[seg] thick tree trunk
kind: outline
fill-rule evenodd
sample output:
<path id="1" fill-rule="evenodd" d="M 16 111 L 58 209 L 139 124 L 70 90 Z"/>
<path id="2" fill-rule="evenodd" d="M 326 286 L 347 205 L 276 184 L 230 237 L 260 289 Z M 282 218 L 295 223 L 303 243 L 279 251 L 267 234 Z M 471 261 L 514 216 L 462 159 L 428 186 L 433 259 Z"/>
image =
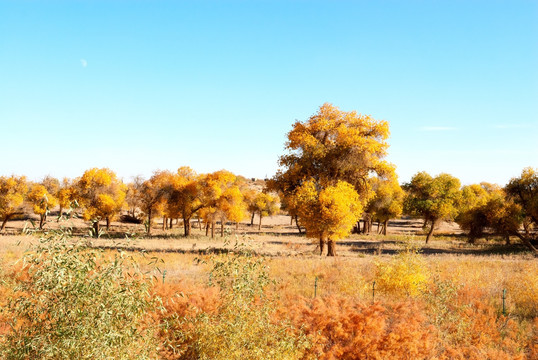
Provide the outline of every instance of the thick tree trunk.
<path id="1" fill-rule="evenodd" d="M 360 220 L 358 220 L 355 226 L 354 232 L 355 234 L 359 234 L 361 233 L 361 229 Z"/>
<path id="2" fill-rule="evenodd" d="M 190 236 L 191 231 L 190 222 L 190 218 L 183 218 L 184 232 L 184 236 L 186 237 Z"/>
<path id="3" fill-rule="evenodd" d="M 387 233 L 388 220 L 386 220 L 384 221 L 383 230 L 383 235 L 385 235 L 386 237 Z"/>
<path id="4" fill-rule="evenodd" d="M 290 226 L 294 225 L 293 224 L 293 220 L 295 218 L 292 216 L 290 216 Z"/>
<path id="5" fill-rule="evenodd" d="M 163 231 L 167 229 L 168 225 L 167 227 L 167 217 L 165 216 L 163 216 L 162 229 Z"/>
<path id="6" fill-rule="evenodd" d="M 110 217 L 106 217 L 106 230 L 109 231 L 110 227 Z"/>
<path id="7" fill-rule="evenodd" d="M 380 233 L 380 223 L 378 220 L 377 225 L 377 229 L 376 231 L 379 235 Z"/>
<path id="8" fill-rule="evenodd" d="M 322 256 L 324 251 L 325 245 L 325 241 L 322 236 L 321 238 L 320 236 L 320 241 L 319 245 L 320 249 L 320 256 Z"/>
<path id="9" fill-rule="evenodd" d="M 335 241 L 329 239 L 327 243 L 328 245 L 328 251 L 327 256 L 336 256 L 335 247 Z"/>
<path id="10" fill-rule="evenodd" d="M 207 237 L 209 233 L 209 230 L 210 226 L 209 222 L 206 223 L 205 232 L 205 236 Z"/>
<path id="11" fill-rule="evenodd" d="M 41 215 L 40 216 L 40 220 L 39 229 L 42 230 L 43 228 L 43 226 L 45 222 L 45 215 L 43 214 Z"/>
<path id="12" fill-rule="evenodd" d="M 431 220 L 431 227 L 428 233 L 426 238 L 425 242 L 427 245 L 434 232 L 435 227 L 436 223 L 436 222 L 435 218 L 434 220 Z"/>
<path id="13" fill-rule="evenodd" d="M 261 213 L 260 215 L 259 213 L 259 223 L 258 230 L 261 231 L 262 217 Z"/>
<path id="14" fill-rule="evenodd" d="M 254 222 L 255 212 L 252 212 L 251 220 L 250 225 L 253 226 Z"/>
<path id="15" fill-rule="evenodd" d="M 169 228 L 172 229 L 173 229 L 173 219 L 171 218 L 169 222 Z"/>
<path id="16" fill-rule="evenodd" d="M 100 227 L 99 221 L 94 221 L 93 225 L 94 229 L 94 234 L 95 238 L 98 238 L 99 237 Z"/>
<path id="17" fill-rule="evenodd" d="M 365 234 L 369 234 L 371 232 L 372 226 L 372 219 L 370 215 L 371 214 L 367 214 L 364 219 L 363 233 Z"/>
<path id="18" fill-rule="evenodd" d="M 199 228 L 200 232 L 202 229 L 201 221 L 199 215 L 197 219 Z"/>
<path id="19" fill-rule="evenodd" d="M 211 237 L 213 240 L 214 236 L 215 223 L 214 219 L 211 223 Z"/>
<path id="20" fill-rule="evenodd" d="M 220 221 L 221 229 L 221 237 L 224 237 L 224 221 L 222 220 Z"/>

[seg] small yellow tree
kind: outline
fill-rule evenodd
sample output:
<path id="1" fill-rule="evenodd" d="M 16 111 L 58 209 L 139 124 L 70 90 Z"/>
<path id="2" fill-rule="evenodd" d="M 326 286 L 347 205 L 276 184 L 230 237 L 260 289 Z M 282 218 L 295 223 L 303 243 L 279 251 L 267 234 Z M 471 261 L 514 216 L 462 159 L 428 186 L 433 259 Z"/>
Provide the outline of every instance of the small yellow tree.
<path id="1" fill-rule="evenodd" d="M 323 187 L 311 179 L 305 182 L 296 190 L 296 197 L 298 214 L 302 224 L 305 226 L 307 237 L 319 239 L 320 243 L 320 254 L 323 254 L 324 246 L 326 242 L 328 245 L 328 256 L 335 256 L 335 241 L 348 236 L 357 218 L 362 212 L 362 204 L 359 197 L 353 186 L 348 183 L 343 181 L 339 181 L 334 185 Z"/>
<path id="2" fill-rule="evenodd" d="M 206 230 L 211 225 L 211 236 L 214 237 L 214 225 L 216 220 L 221 219 L 221 235 L 224 231 L 224 222 L 226 219 L 237 222 L 244 218 L 246 205 L 243 200 L 243 196 L 238 185 L 238 178 L 232 173 L 225 170 L 222 170 L 201 176 L 199 183 L 201 194 L 201 201 L 200 214 L 206 223 Z"/>
<path id="3" fill-rule="evenodd" d="M 387 229 L 388 221 L 401 215 L 403 210 L 403 202 L 405 194 L 398 183 L 396 177 L 394 177 L 387 179 L 376 178 L 372 180 L 372 189 L 375 194 L 373 198 L 368 203 L 366 212 L 372 215 L 372 217 L 378 221 L 378 224 L 383 223 L 382 231 L 385 236 L 387 233 Z"/>
<path id="4" fill-rule="evenodd" d="M 1 176 L 0 179 L 0 219 L 2 219 L 2 223 L 0 228 L 0 232 L 4 230 L 7 222 L 18 213 L 22 212 L 21 206 L 23 205 L 25 195 L 27 191 L 26 177 L 22 176 L 18 177 L 17 176 L 5 177 Z"/>
<path id="5" fill-rule="evenodd" d="M 63 214 L 63 210 L 70 208 L 75 200 L 76 200 L 77 192 L 72 181 L 68 178 L 64 178 L 56 195 L 58 200 L 59 208 L 59 216 L 61 217 Z"/>
<path id="6" fill-rule="evenodd" d="M 224 236 L 224 222 L 228 220 L 237 224 L 246 217 L 246 209 L 247 205 L 244 201 L 244 197 L 238 186 L 234 185 L 232 187 L 225 189 L 222 195 L 217 202 L 217 207 L 221 223 L 221 236 Z"/>
<path id="7" fill-rule="evenodd" d="M 170 190 L 166 194 L 168 206 L 167 210 L 170 216 L 181 217 L 183 220 L 185 237 L 189 236 L 191 232 L 191 218 L 205 205 L 202 201 L 202 189 L 199 181 L 200 177 L 189 167 L 180 167 L 177 172 L 172 178 Z"/>
<path id="8" fill-rule="evenodd" d="M 251 209 L 254 213 L 258 214 L 259 218 L 258 230 L 261 230 L 262 218 L 265 216 L 271 216 L 275 214 L 279 211 L 280 207 L 279 202 L 279 197 L 276 195 L 272 195 L 267 193 L 259 192 L 254 198 L 251 205 Z"/>
<path id="9" fill-rule="evenodd" d="M 57 199 L 51 194 L 50 194 L 45 186 L 40 184 L 33 184 L 31 187 L 27 197 L 28 201 L 32 204 L 34 213 L 40 216 L 39 229 L 43 229 L 44 223 L 46 222 L 47 216 L 51 209 L 57 205 Z"/>
<path id="10" fill-rule="evenodd" d="M 119 213 L 123 206 L 126 193 L 126 186 L 116 176 L 114 172 L 106 168 L 98 169 L 96 167 L 86 171 L 83 175 L 76 183 L 76 189 L 78 197 L 84 210 L 83 215 L 84 219 L 93 223 L 95 237 L 99 236 L 100 228 L 98 223 L 102 220 L 106 220 L 107 229 L 109 229 L 111 220 Z"/>

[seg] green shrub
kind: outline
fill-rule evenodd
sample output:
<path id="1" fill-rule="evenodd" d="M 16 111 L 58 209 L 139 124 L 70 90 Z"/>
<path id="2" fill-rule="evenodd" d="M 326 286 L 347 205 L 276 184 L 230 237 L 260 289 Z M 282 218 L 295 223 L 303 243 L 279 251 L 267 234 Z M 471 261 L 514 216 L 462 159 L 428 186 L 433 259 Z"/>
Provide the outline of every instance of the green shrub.
<path id="1" fill-rule="evenodd" d="M 0 354 L 3 359 L 150 359 L 156 350 L 154 331 L 146 320 L 146 314 L 157 304 L 149 298 L 150 281 L 123 252 L 118 252 L 108 257 L 101 251 L 88 249 L 79 241 L 71 239 L 66 231 L 45 234 L 36 248 L 24 257 L 23 270 L 28 273 L 14 286 L 14 294 L 3 310 L 10 329 L 0 340 Z"/>

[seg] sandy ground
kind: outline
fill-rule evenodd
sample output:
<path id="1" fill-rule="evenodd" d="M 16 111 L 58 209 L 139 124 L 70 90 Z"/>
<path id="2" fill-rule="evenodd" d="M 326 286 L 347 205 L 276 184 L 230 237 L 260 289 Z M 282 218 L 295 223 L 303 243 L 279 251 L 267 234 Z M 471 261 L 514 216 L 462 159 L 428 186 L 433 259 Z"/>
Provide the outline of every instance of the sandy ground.
<path id="1" fill-rule="evenodd" d="M 143 225 L 124 223 L 116 221 L 111 224 L 110 231 L 104 233 L 100 239 L 92 239 L 89 234 L 89 223 L 79 218 L 59 221 L 51 215 L 44 229 L 71 228 L 74 236 L 85 237 L 92 246 L 108 249 L 122 248 L 137 251 L 144 251 L 168 253 L 203 253 L 232 251 L 238 246 L 245 246 L 260 254 L 271 256 L 319 256 L 318 240 L 307 238 L 304 233 L 300 234 L 295 223 L 291 224 L 291 218 L 286 215 L 278 215 L 262 219 L 262 228 L 258 230 L 258 217 L 254 221 L 254 225 L 250 226 L 250 220 L 242 222 L 236 228 L 235 224 L 225 224 L 222 237 L 220 224 L 216 225 L 214 238 L 205 235 L 205 229 L 200 229 L 195 219 L 192 224 L 192 235 L 188 238 L 183 237 L 183 227 L 181 221 L 168 230 L 162 230 L 162 219 L 156 219 L 152 229 L 152 237 L 147 236 Z M 370 254 L 381 255 L 391 255 L 408 246 L 419 247 L 424 254 L 433 255 L 453 254 L 486 255 L 525 254 L 524 249 L 517 245 L 508 248 L 501 243 L 483 241 L 476 245 L 468 245 L 456 223 L 442 223 L 436 231 L 437 236 L 428 244 L 424 244 L 425 237 L 421 220 L 417 219 L 402 218 L 389 222 L 388 236 L 376 235 L 377 226 L 374 222 L 372 234 L 354 234 L 347 238 L 339 241 L 337 247 L 337 255 L 347 257 L 358 257 Z M 20 235 L 23 228 L 32 229 L 37 219 L 9 221 L 4 236 L 0 236 L 0 252 L 10 251 L 33 242 L 37 237 Z"/>

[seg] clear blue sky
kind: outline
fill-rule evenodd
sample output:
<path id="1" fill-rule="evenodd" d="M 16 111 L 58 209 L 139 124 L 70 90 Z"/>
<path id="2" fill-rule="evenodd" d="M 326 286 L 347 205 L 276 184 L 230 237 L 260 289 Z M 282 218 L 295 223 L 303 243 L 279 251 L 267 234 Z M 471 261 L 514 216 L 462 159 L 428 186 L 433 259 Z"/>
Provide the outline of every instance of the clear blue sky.
<path id="1" fill-rule="evenodd" d="M 76 177 L 89 167 L 110 167 L 126 180 L 139 173 L 147 177 L 155 170 L 190 166 L 200 173 L 224 168 L 247 177 L 271 176 L 277 168 L 277 161 L 283 150 L 286 134 L 295 120 L 306 120 L 324 102 L 391 122 L 389 160 L 396 164 L 401 181 L 408 181 L 414 173 L 424 170 L 433 174 L 448 172 L 467 183 L 487 181 L 503 184 L 527 166 L 538 167 L 538 1 L 192 1 L 0 1 L 0 175 L 23 174 L 36 181 L 48 173 L 57 177 Z"/>

